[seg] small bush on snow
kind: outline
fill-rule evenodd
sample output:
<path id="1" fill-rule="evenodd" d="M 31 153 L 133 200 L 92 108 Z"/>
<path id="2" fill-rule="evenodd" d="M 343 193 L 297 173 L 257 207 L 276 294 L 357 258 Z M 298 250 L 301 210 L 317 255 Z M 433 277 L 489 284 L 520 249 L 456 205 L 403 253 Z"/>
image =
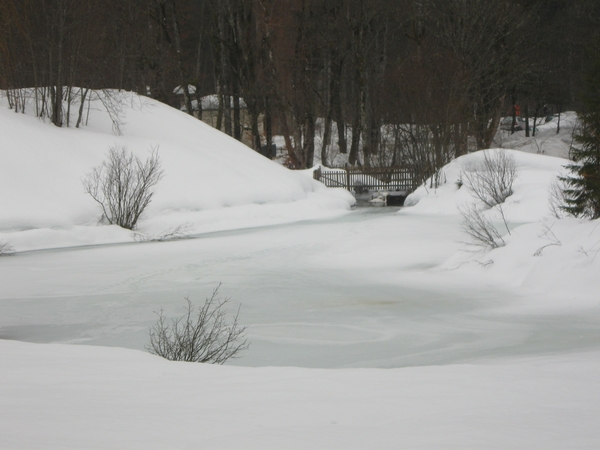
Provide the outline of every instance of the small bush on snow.
<path id="1" fill-rule="evenodd" d="M 229 299 L 219 299 L 217 287 L 203 305 L 197 309 L 187 297 L 186 312 L 180 317 L 173 320 L 169 323 L 162 310 L 157 313 L 158 319 L 149 332 L 150 342 L 146 349 L 151 353 L 173 361 L 180 361 L 222 364 L 229 359 L 239 357 L 239 353 L 247 349 L 249 345 L 245 336 L 246 327 L 238 324 L 239 309 L 231 321 L 227 321 L 227 312 L 225 307 Z"/>
<path id="2" fill-rule="evenodd" d="M 514 182 L 518 174 L 517 165 L 513 156 L 504 150 L 495 150 L 493 151 L 484 151 L 484 157 L 483 161 L 469 168 L 471 170 L 464 171 L 464 183 L 472 194 L 483 203 L 490 208 L 502 203 L 513 193 L 512 188 Z"/>
<path id="3" fill-rule="evenodd" d="M 486 218 L 482 214 L 477 208 L 477 204 L 471 204 L 465 207 L 459 207 L 459 210 L 463 218 L 462 225 L 463 231 L 472 238 L 474 246 L 475 245 L 483 247 L 497 248 L 505 245 L 505 243 L 497 228 Z"/>
<path id="4" fill-rule="evenodd" d="M 495 208 L 500 214 L 507 231 L 510 235 L 510 230 L 501 204 L 513 193 L 512 186 L 518 174 L 517 165 L 514 157 L 507 152 L 502 150 L 494 151 L 485 151 L 483 161 L 470 167 L 467 171 L 463 172 L 464 183 L 471 194 L 487 208 Z M 458 209 L 463 217 L 462 225 L 464 232 L 472 238 L 475 245 L 486 247 L 496 248 L 504 245 L 504 241 L 497 228 L 479 212 L 476 202 Z"/>
<path id="5" fill-rule="evenodd" d="M 0 256 L 10 256 L 14 254 L 15 252 L 13 247 L 8 243 L 4 241 L 0 241 Z"/>
<path id="6" fill-rule="evenodd" d="M 83 181 L 85 191 L 101 206 L 104 218 L 111 224 L 116 224 L 127 229 L 134 229 L 140 216 L 151 201 L 153 194 L 153 187 L 159 182 L 163 175 L 157 150 L 153 149 L 149 158 L 144 162 L 138 157 L 130 153 L 123 147 L 112 147 L 109 151 L 107 160 L 92 170 Z"/>

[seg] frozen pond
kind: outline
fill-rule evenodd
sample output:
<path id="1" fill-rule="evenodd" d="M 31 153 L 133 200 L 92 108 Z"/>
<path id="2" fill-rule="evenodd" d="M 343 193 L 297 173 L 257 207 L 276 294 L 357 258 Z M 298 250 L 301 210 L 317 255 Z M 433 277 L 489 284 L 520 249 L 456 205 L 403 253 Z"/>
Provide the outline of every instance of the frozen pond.
<path id="1" fill-rule="evenodd" d="M 473 284 L 461 289 L 427 278 L 427 270 L 460 245 L 456 227 L 443 226 L 437 231 L 438 243 L 428 246 L 438 218 L 418 219 L 395 214 L 393 208 L 364 208 L 333 221 L 312 222 L 210 234 L 179 241 L 126 244 L 29 252 L 0 260 L 0 338 L 37 342 L 53 342 L 128 347 L 142 350 L 147 342 L 147 330 L 156 318 L 153 312 L 163 307 L 169 317 L 182 313 L 185 297 L 201 302 L 221 282 L 221 294 L 231 298 L 231 310 L 241 303 L 240 323 L 247 324 L 251 348 L 235 364 L 253 366 L 354 367 L 394 367 L 451 363 L 508 356 L 542 354 L 600 347 L 599 314 L 510 314 L 502 310 L 520 294 Z"/>

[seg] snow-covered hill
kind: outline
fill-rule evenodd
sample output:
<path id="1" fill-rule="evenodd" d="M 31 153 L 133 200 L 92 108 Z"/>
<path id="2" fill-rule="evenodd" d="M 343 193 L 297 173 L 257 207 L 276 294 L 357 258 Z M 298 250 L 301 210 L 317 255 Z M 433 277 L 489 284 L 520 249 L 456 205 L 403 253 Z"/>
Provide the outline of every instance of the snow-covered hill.
<path id="1" fill-rule="evenodd" d="M 408 197 L 401 215 L 435 215 L 448 217 L 448 221 L 456 219 L 463 228 L 465 223 L 460 211 L 475 203 L 482 216 L 497 229 L 502 239 L 501 245 L 494 249 L 480 245 L 465 232 L 462 237 L 464 244 L 460 250 L 445 260 L 436 270 L 475 278 L 481 283 L 490 283 L 518 288 L 523 295 L 530 293 L 529 306 L 533 306 L 535 298 L 546 309 L 558 308 L 599 307 L 600 302 L 596 293 L 599 286 L 597 276 L 600 265 L 600 222 L 568 218 L 552 207 L 551 200 L 553 187 L 559 174 L 567 174 L 565 167 L 569 161 L 563 158 L 529 153 L 530 145 L 526 145 L 525 151 L 494 149 L 474 153 L 458 158 L 443 168 L 443 184 L 434 189 L 421 186 Z M 484 207 L 468 189 L 465 173 L 476 169 L 482 163 L 485 153 L 493 156 L 497 152 L 504 152 L 516 163 L 517 175 L 513 185 L 513 193 L 500 205 L 502 209 Z"/>
<path id="2" fill-rule="evenodd" d="M 124 147 L 144 159 L 152 149 L 157 149 L 165 175 L 156 188 L 153 200 L 139 224 L 139 233 L 154 236 L 180 226 L 191 233 L 282 223 L 313 218 L 331 217 L 347 212 L 354 201 L 351 195 L 341 190 L 331 190 L 299 173 L 292 172 L 270 161 L 233 139 L 205 124 L 161 103 L 127 92 L 111 92 L 111 103 L 117 104 L 119 133 L 115 128 L 112 118 L 98 97 L 90 103 L 88 126 L 58 128 L 33 117 L 34 105 L 28 104 L 25 115 L 8 110 L 6 97 L 0 92 L 0 241 L 9 242 L 18 251 L 34 249 L 132 240 L 132 234 L 117 227 L 97 226 L 102 213 L 96 203 L 83 191 L 82 178 L 103 161 L 110 147 Z M 98 91 L 96 97 L 108 95 Z"/>

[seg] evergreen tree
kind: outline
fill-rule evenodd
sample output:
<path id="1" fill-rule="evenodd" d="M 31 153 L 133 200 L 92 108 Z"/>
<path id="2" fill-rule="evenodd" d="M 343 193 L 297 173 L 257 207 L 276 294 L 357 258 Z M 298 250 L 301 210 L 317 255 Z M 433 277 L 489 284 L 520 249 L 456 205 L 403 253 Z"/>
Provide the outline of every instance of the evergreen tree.
<path id="1" fill-rule="evenodd" d="M 575 163 L 566 167 L 573 173 L 571 175 L 560 179 L 565 183 L 564 191 L 566 204 L 563 209 L 572 216 L 594 219 L 600 218 L 600 33 L 596 38 L 590 53 L 590 65 L 586 75 L 583 99 L 584 108 L 580 116 L 581 128 L 575 137 L 576 146 L 571 149 L 571 156 Z"/>

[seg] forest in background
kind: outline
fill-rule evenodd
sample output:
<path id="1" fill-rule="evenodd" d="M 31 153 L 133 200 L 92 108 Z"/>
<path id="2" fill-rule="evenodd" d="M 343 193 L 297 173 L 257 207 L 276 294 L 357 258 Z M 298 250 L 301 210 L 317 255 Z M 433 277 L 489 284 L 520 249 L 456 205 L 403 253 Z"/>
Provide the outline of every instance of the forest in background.
<path id="1" fill-rule="evenodd" d="M 35 98 L 35 113 L 58 126 L 80 126 L 86 98 L 97 90 L 131 90 L 176 107 L 202 118 L 201 97 L 215 93 L 219 101 L 217 127 L 240 141 L 242 134 L 241 108 L 245 107 L 254 150 L 271 149 L 274 134 L 284 136 L 291 168 L 312 167 L 316 150 L 327 165 L 327 146 L 335 143 L 351 165 L 388 166 L 410 163 L 424 180 L 453 158 L 473 149 L 489 148 L 503 116 L 519 113 L 527 119 L 580 107 L 587 61 L 586 50 L 597 39 L 600 26 L 600 2 L 593 0 L 104 0 L 0 0 L 0 89 L 7 91 L 10 104 L 17 112 L 25 108 L 25 98 Z M 71 107 L 80 109 L 76 123 L 71 123 Z M 318 126 L 322 136 L 320 148 L 314 143 Z M 173 92 L 179 85 L 181 99 Z"/>

